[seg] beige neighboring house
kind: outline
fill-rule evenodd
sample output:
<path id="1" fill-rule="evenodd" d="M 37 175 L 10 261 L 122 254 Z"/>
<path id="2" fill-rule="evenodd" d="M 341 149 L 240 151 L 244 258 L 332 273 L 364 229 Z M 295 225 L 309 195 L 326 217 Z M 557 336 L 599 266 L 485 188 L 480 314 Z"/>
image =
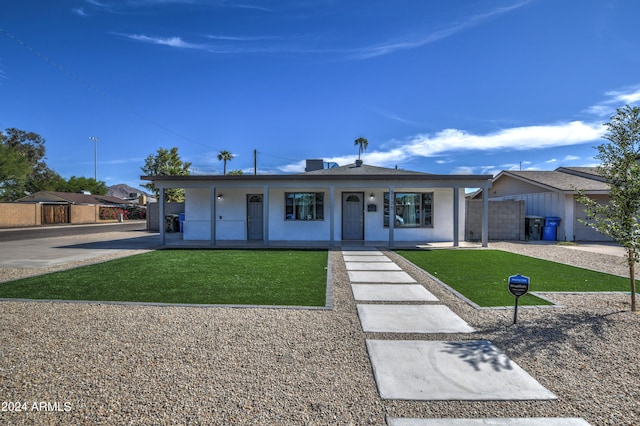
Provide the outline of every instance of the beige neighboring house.
<path id="1" fill-rule="evenodd" d="M 33 223 L 37 225 L 73 223 L 75 224 L 84 223 L 97 223 L 99 219 L 98 215 L 100 207 L 121 207 L 132 206 L 131 202 L 117 197 L 105 195 L 94 195 L 87 193 L 75 193 L 51 191 L 40 191 L 16 200 L 15 203 L 25 204 L 26 203 L 38 204 L 40 212 L 39 214 L 40 218 Z"/>
<path id="2" fill-rule="evenodd" d="M 553 171 L 502 171 L 493 180 L 492 186 L 488 191 L 490 201 L 513 200 L 525 200 L 526 216 L 551 217 L 557 217 L 561 219 L 560 223 L 557 229 L 557 241 L 610 241 L 612 239 L 579 222 L 586 217 L 583 205 L 576 201 L 576 190 L 584 190 L 586 195 L 601 203 L 607 203 L 609 199 L 609 191 L 610 187 L 596 171 L 596 167 L 561 167 Z M 482 198 L 484 194 L 480 192 L 473 198 Z"/>

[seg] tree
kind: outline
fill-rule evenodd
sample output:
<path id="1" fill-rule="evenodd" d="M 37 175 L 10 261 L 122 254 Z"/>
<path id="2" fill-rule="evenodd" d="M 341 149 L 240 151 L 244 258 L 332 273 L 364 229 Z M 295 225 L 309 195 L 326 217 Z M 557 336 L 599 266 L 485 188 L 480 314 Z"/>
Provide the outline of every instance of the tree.
<path id="1" fill-rule="evenodd" d="M 224 168 L 223 175 L 226 175 L 226 165 L 227 161 L 231 161 L 234 157 L 229 151 L 223 150 L 217 155 L 217 159 L 224 162 Z"/>
<path id="2" fill-rule="evenodd" d="M 360 137 L 354 141 L 354 146 L 359 146 L 358 153 L 358 160 L 360 160 L 360 157 L 363 152 L 367 149 L 368 145 L 368 141 L 365 137 Z"/>
<path id="3" fill-rule="evenodd" d="M 45 139 L 35 132 L 28 132 L 14 128 L 7 128 L 6 133 L 0 132 L 0 167 L 0 201 L 13 201 L 26 195 L 41 190 L 50 189 L 53 180 L 60 178 L 58 174 L 48 168 L 44 161 L 45 151 Z"/>
<path id="4" fill-rule="evenodd" d="M 108 190 L 106 183 L 102 181 L 97 181 L 93 178 L 89 178 L 72 176 L 67 181 L 63 181 L 61 187 L 56 190 L 67 192 L 71 192 L 76 193 L 85 190 L 91 192 L 91 194 L 100 195 L 105 195 Z"/>
<path id="5" fill-rule="evenodd" d="M 240 169 L 236 169 L 234 170 L 230 170 L 228 174 L 231 175 L 242 175 L 245 173 Z"/>
<path id="6" fill-rule="evenodd" d="M 36 163 L 36 165 L 28 176 L 24 186 L 26 193 L 34 193 L 40 191 L 58 191 L 64 186 L 65 181 L 58 173 L 51 169 L 43 162 Z"/>
<path id="7" fill-rule="evenodd" d="M 608 141 L 596 147 L 599 154 L 595 156 L 601 163 L 597 168 L 598 172 L 610 186 L 609 194 L 610 200 L 608 204 L 601 204 L 586 196 L 583 191 L 578 191 L 578 201 L 584 204 L 588 219 L 582 222 L 604 234 L 611 237 L 618 243 L 625 247 L 627 255 L 626 260 L 628 264 L 631 295 L 631 311 L 637 312 L 636 303 L 635 264 L 639 261 L 640 243 L 640 107 L 626 105 L 618 109 L 615 115 L 611 117 L 610 122 L 606 123 L 607 132 L 604 137 Z"/>
<path id="8" fill-rule="evenodd" d="M 20 182 L 24 182 L 31 169 L 30 162 L 14 148 L 8 145 L 0 144 L 0 200 L 5 199 L 5 195 L 8 195 L 12 192 L 11 188 L 16 186 Z"/>
<path id="9" fill-rule="evenodd" d="M 174 147 L 169 150 L 162 148 L 158 149 L 156 155 L 150 154 L 145 160 L 145 165 L 140 169 L 148 176 L 157 176 L 161 175 L 172 176 L 176 176 L 191 175 L 189 170 L 191 162 L 183 162 L 179 156 L 177 147 Z M 168 202 L 179 202 L 184 201 L 184 189 L 180 188 L 170 188 L 165 191 L 165 200 Z M 141 185 L 153 192 L 159 201 L 159 191 L 152 182 Z"/>

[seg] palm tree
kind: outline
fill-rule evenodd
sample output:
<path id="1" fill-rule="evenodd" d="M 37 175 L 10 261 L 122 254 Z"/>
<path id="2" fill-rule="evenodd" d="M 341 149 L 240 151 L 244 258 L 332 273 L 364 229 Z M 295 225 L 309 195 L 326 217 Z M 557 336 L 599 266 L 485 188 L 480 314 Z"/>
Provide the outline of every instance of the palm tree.
<path id="1" fill-rule="evenodd" d="M 220 161 L 224 161 L 224 170 L 223 174 L 226 175 L 226 165 L 227 161 L 231 161 L 234 157 L 229 151 L 223 150 L 217 155 L 217 159 Z"/>
<path id="2" fill-rule="evenodd" d="M 360 137 L 354 141 L 354 146 L 359 146 L 358 155 L 358 160 L 360 160 L 360 157 L 361 153 L 365 153 L 364 152 L 368 146 L 368 141 L 365 137 Z"/>

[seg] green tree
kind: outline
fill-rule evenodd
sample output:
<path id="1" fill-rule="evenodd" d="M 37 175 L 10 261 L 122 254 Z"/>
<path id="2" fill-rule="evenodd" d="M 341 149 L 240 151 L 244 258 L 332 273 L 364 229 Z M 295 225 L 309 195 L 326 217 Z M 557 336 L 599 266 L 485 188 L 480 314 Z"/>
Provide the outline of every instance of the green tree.
<path id="1" fill-rule="evenodd" d="M 0 200 L 5 201 L 13 201 L 27 194 L 48 189 L 57 182 L 59 175 L 49 168 L 44 161 L 45 151 L 45 139 L 35 132 L 28 132 L 14 128 L 7 128 L 5 132 L 0 132 L 0 164 L 2 164 L 0 175 Z"/>
<path id="2" fill-rule="evenodd" d="M 597 146 L 598 154 L 594 157 L 600 160 L 601 164 L 597 168 L 598 172 L 610 186 L 609 195 L 611 200 L 606 204 L 601 204 L 586 196 L 583 191 L 578 191 L 578 201 L 584 204 L 588 219 L 583 222 L 602 233 L 611 237 L 618 243 L 625 247 L 627 255 L 626 259 L 629 269 L 629 273 L 631 296 L 631 311 L 637 311 L 636 303 L 635 264 L 639 261 L 640 237 L 640 107 L 626 105 L 618 109 L 615 115 L 611 117 L 610 122 L 606 123 L 607 132 L 604 138 L 609 141 Z"/>
<path id="3" fill-rule="evenodd" d="M 361 154 L 367 149 L 368 145 L 368 141 L 365 137 L 360 137 L 354 141 L 354 146 L 358 146 L 358 160 L 360 160 Z"/>
<path id="4" fill-rule="evenodd" d="M 223 150 L 217 155 L 217 159 L 224 162 L 223 171 L 223 175 L 226 175 L 226 169 L 227 161 L 231 161 L 234 157 L 229 151 Z"/>
<path id="5" fill-rule="evenodd" d="M 97 181 L 93 178 L 71 176 L 67 181 L 62 180 L 61 186 L 56 190 L 67 192 L 71 192 L 76 193 L 85 190 L 91 192 L 91 194 L 100 195 L 105 195 L 108 190 L 106 183 L 102 181 Z"/>
<path id="6" fill-rule="evenodd" d="M 189 170 L 191 163 L 182 161 L 179 155 L 177 146 L 170 149 L 158 148 L 156 155 L 150 154 L 145 160 L 145 164 L 141 169 L 146 176 L 157 176 L 161 175 L 172 176 L 178 176 L 191 175 Z M 184 201 L 184 189 L 180 188 L 170 188 L 165 191 L 165 201 L 170 202 L 179 202 Z M 155 194 L 156 197 L 159 201 L 159 191 L 152 182 L 141 185 Z"/>
<path id="7" fill-rule="evenodd" d="M 31 170 L 31 166 L 28 160 L 12 147 L 4 144 L 0 144 L 0 200 L 5 200 L 5 196 L 9 196 L 13 188 L 18 185 L 19 182 L 24 182 Z"/>
<path id="8" fill-rule="evenodd" d="M 227 173 L 230 175 L 243 175 L 244 173 L 241 169 L 237 169 L 235 170 L 231 170 Z"/>
<path id="9" fill-rule="evenodd" d="M 58 191 L 60 186 L 64 185 L 65 181 L 60 175 L 50 168 L 43 162 L 36 163 L 36 165 L 28 176 L 25 183 L 25 192 L 30 193 L 34 193 L 40 191 Z"/>

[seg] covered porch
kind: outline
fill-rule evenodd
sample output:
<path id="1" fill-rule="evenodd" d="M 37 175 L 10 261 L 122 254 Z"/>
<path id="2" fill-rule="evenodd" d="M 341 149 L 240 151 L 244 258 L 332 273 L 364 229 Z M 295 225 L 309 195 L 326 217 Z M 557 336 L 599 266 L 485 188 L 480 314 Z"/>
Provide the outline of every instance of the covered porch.
<path id="1" fill-rule="evenodd" d="M 160 193 L 159 200 L 164 200 L 165 190 L 172 188 L 185 188 L 185 216 L 182 246 L 235 247 L 328 247 L 355 245 L 384 247 L 425 246 L 436 243 L 458 247 L 464 239 L 464 188 L 490 188 L 492 175 L 434 175 L 361 165 L 290 175 L 180 176 L 152 176 L 143 178 L 154 182 Z M 487 247 L 488 223 L 488 202 L 484 201 L 483 211 L 481 245 Z M 173 245 L 162 228 L 160 229 L 162 245 Z M 164 202 L 159 202 L 159 217 L 164 217 Z"/>

